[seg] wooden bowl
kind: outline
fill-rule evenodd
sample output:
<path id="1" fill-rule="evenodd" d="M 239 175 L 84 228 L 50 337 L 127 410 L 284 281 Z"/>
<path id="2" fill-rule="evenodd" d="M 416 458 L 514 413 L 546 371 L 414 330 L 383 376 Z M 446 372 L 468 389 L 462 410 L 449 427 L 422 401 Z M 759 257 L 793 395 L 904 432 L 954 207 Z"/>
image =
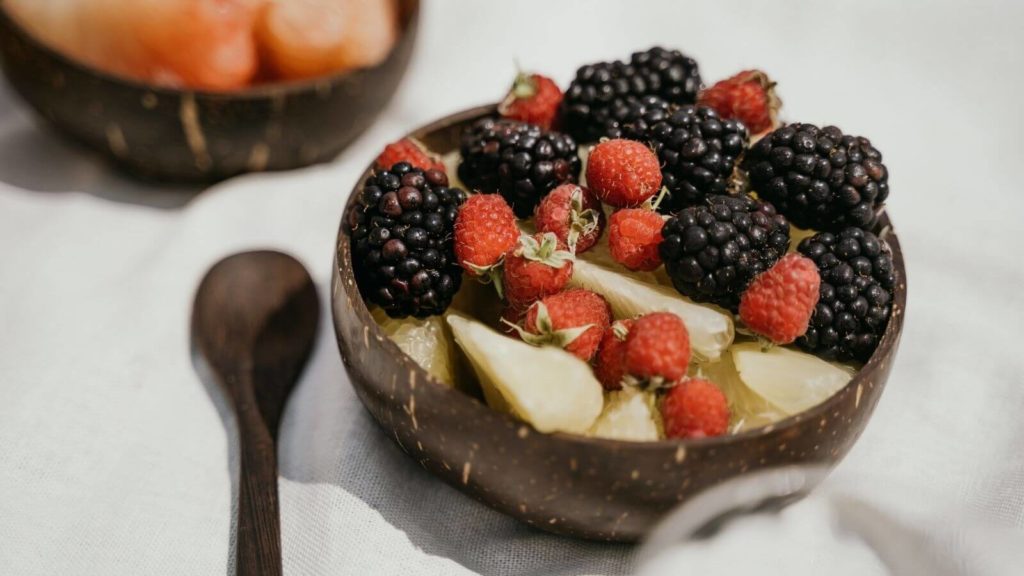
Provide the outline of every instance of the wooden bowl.
<path id="1" fill-rule="evenodd" d="M 762 428 L 728 436 L 694 440 L 670 440 L 642 443 L 590 438 L 563 433 L 543 434 L 528 424 L 495 411 L 470 396 L 437 382 L 394 344 L 376 325 L 358 291 L 352 269 L 350 239 L 343 225 L 339 234 L 333 278 L 333 311 L 341 355 L 357 395 L 387 435 L 422 466 L 455 487 L 494 508 L 534 526 L 561 534 L 606 541 L 634 541 L 642 537 L 663 515 L 698 492 L 733 477 L 768 468 L 801 463 L 832 466 L 842 459 L 863 431 L 886 383 L 901 335 L 906 299 L 905 269 L 900 244 L 885 213 L 878 226 L 892 250 L 897 277 L 892 317 L 874 355 L 847 385 L 823 403 L 803 413 Z M 495 111 L 492 105 L 457 113 L 411 133 L 439 153 L 457 149 L 458 134 L 465 125 Z M 352 210 L 360 188 L 372 170 L 368 169 L 357 182 L 345 211 Z"/>
<path id="2" fill-rule="evenodd" d="M 29 35 L 0 7 L 0 57 L 5 75 L 16 91 L 44 118 L 61 133 L 100 152 L 131 173 L 155 180 L 190 182 L 212 182 L 245 172 L 289 169 L 330 160 L 371 124 L 395 91 L 409 61 L 417 32 L 419 0 L 399 0 L 401 35 L 386 60 L 377 66 L 306 81 L 264 85 L 236 91 L 214 92 L 163 88 L 111 75 L 86 66 L 47 47 Z"/>

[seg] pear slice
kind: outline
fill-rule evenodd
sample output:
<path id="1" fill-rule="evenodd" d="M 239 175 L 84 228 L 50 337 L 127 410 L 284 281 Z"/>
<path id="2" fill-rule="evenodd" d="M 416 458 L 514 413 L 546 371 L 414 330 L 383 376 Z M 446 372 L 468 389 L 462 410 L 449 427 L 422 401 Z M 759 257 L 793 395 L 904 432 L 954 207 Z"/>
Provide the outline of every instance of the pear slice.
<path id="1" fill-rule="evenodd" d="M 388 317 L 382 309 L 377 308 L 372 311 L 372 315 L 385 333 L 397 344 L 400 349 L 436 378 L 449 386 L 453 386 L 457 380 L 456 376 L 457 352 L 451 339 L 442 317 L 434 316 L 424 319 L 407 318 L 403 319 L 395 319 Z"/>
<path id="2" fill-rule="evenodd" d="M 787 414 L 763 398 L 748 387 L 740 377 L 733 362 L 731 354 L 725 354 L 716 362 L 698 365 L 696 375 L 709 379 L 721 389 L 727 398 L 730 409 L 730 432 L 735 433 L 760 427 L 776 422 L 787 417 Z"/>
<path id="3" fill-rule="evenodd" d="M 793 415 L 813 407 L 827 399 L 849 382 L 853 375 L 852 371 L 805 353 L 781 347 L 772 347 L 764 351 L 759 343 L 742 343 L 733 347 L 731 351 L 732 358 L 740 378 L 750 389 L 788 415 Z"/>
<path id="4" fill-rule="evenodd" d="M 445 167 L 445 171 L 449 181 L 449 187 L 457 187 L 469 192 L 471 190 L 462 183 L 458 176 L 458 167 L 461 161 L 461 155 L 458 149 L 442 155 L 441 160 Z"/>
<path id="5" fill-rule="evenodd" d="M 616 318 L 631 318 L 653 312 L 671 312 L 683 319 L 689 334 L 692 349 L 703 361 L 717 360 L 733 341 L 734 331 L 732 317 L 709 306 L 698 305 L 682 297 L 672 288 L 644 282 L 583 260 L 576 260 L 570 286 L 588 289 L 603 295 L 608 301 Z"/>
<path id="6" fill-rule="evenodd" d="M 493 408 L 508 412 L 530 423 L 542 432 L 562 431 L 582 434 L 587 431 L 602 412 L 604 400 L 602 387 L 593 375 L 590 366 L 575 356 L 557 347 L 547 346 L 536 347 L 503 335 L 478 322 L 451 312 L 447 318 L 455 339 L 470 361 L 484 391 L 485 398 Z"/>
<path id="7" fill-rule="evenodd" d="M 796 252 L 800 242 L 807 238 L 814 236 L 817 232 L 813 230 L 801 229 L 791 225 L 790 228 L 790 243 L 788 251 L 791 252 Z"/>
<path id="8" fill-rule="evenodd" d="M 635 441 L 653 441 L 661 438 L 660 414 L 655 404 L 655 397 L 652 392 L 642 391 L 634 387 L 626 386 L 622 390 L 609 392 L 604 410 L 590 430 L 590 435 L 604 438 Z"/>

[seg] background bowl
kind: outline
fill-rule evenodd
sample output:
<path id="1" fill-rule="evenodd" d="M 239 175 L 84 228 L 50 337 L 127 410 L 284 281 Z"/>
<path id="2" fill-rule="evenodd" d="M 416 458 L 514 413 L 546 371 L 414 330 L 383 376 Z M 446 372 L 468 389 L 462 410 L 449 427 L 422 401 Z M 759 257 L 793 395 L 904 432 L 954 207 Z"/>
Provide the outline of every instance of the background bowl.
<path id="1" fill-rule="evenodd" d="M 802 463 L 832 466 L 842 459 L 863 431 L 886 383 L 901 335 L 906 299 L 905 268 L 900 246 L 887 215 L 882 214 L 877 230 L 890 243 L 897 275 L 892 317 L 874 355 L 844 388 L 815 408 L 769 426 L 735 435 L 695 440 L 670 440 L 640 443 L 589 438 L 562 433 L 542 434 L 528 424 L 492 410 L 478 400 L 437 382 L 396 346 L 374 322 L 357 289 L 351 263 L 351 245 L 343 223 L 339 233 L 333 279 L 333 315 L 342 357 L 356 393 L 386 434 L 422 466 L 455 487 L 494 508 L 534 526 L 561 534 L 608 541 L 635 541 L 644 535 L 664 514 L 702 490 L 733 477 L 768 468 Z M 441 154 L 457 149 L 459 133 L 465 125 L 496 110 L 492 105 L 457 113 L 410 133 Z M 358 180 L 345 210 L 352 210 L 359 189 L 371 171 L 370 167 Z"/>
<path id="2" fill-rule="evenodd" d="M 417 31 L 420 0 L 398 0 L 401 35 L 386 60 L 377 66 L 306 81 L 263 85 L 237 91 L 211 92 L 162 88 L 115 76 L 85 66 L 45 46 L 29 35 L 0 8 L 0 57 L 4 73 L 16 92 L 58 131 L 98 151 L 133 174 L 157 180 L 209 182 L 252 171 L 289 169 L 330 160 L 370 125 L 394 93 L 410 59 Z"/>

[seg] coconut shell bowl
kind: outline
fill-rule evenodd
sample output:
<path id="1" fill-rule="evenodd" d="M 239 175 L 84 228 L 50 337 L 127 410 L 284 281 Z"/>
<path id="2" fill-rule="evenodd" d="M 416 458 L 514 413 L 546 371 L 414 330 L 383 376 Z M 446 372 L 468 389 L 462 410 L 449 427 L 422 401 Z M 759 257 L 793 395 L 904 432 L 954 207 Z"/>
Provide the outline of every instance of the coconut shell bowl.
<path id="1" fill-rule="evenodd" d="M 100 153 L 128 172 L 152 180 L 184 182 L 213 182 L 245 172 L 288 169 L 331 160 L 372 123 L 396 89 L 408 65 L 416 38 L 419 9 L 419 0 L 398 0 L 400 36 L 386 59 L 376 66 L 308 80 L 268 84 L 228 92 L 196 91 L 158 87 L 115 76 L 90 68 L 57 52 L 32 38 L 0 7 L 0 58 L 9 84 L 53 129 Z"/>
<path id="2" fill-rule="evenodd" d="M 897 274 L 892 316 L 874 355 L 843 388 L 814 408 L 767 426 L 729 435 L 701 439 L 634 442 L 599 439 L 563 433 L 541 433 L 529 424 L 491 409 L 479 399 L 440 383 L 392 342 L 375 322 L 359 292 L 353 273 L 351 243 L 344 225 L 339 233 L 333 277 L 333 315 L 341 354 L 355 392 L 386 435 L 427 470 L 468 495 L 528 524 L 554 533 L 602 541 L 635 541 L 643 537 L 667 512 L 702 491 L 734 478 L 772 468 L 795 465 L 834 466 L 846 455 L 864 429 L 882 393 L 899 344 L 906 301 L 905 269 L 900 244 L 887 215 L 880 215 L 877 231 L 888 241 Z M 459 133 L 466 125 L 495 111 L 492 105 L 453 114 L 409 134 L 441 153 L 457 150 Z M 370 167 L 357 182 L 345 212 L 353 209 L 361 185 L 370 174 Z"/>

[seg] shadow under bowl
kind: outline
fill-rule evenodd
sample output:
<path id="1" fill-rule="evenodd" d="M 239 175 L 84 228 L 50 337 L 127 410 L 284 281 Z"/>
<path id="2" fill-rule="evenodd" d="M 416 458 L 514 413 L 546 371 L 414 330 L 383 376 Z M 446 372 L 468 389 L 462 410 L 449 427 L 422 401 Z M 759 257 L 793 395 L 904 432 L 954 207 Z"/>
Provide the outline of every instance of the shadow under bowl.
<path id="1" fill-rule="evenodd" d="M 731 478 L 770 468 L 799 464 L 834 466 L 844 457 L 861 434 L 883 391 L 899 344 L 906 302 L 905 268 L 901 248 L 887 215 L 882 213 L 877 230 L 891 246 L 897 276 L 891 320 L 873 356 L 844 388 L 816 407 L 769 426 L 736 434 L 703 439 L 632 442 L 601 439 L 562 433 L 541 433 L 526 423 L 493 410 L 480 401 L 436 381 L 392 342 L 373 320 L 356 286 L 351 259 L 351 244 L 342 219 L 333 272 L 332 302 L 335 327 L 343 360 L 357 395 L 386 434 L 425 468 L 458 489 L 496 509 L 536 527 L 560 534 L 605 541 L 636 541 L 645 535 L 666 513 L 698 493 Z M 410 133 L 439 153 L 456 150 L 461 129 L 478 118 L 494 113 L 495 106 L 484 106 L 452 115 Z M 346 207 L 348 213 L 372 167 L 359 178 Z"/>
<path id="2" fill-rule="evenodd" d="M 108 74 L 77 62 L 34 39 L 0 7 L 0 63 L 10 85 L 37 113 L 62 134 L 97 151 L 131 174 L 151 180 L 182 182 L 213 182 L 246 172 L 290 169 L 331 160 L 371 124 L 396 90 L 411 57 L 418 26 L 420 0 L 398 0 L 401 35 L 387 58 L 377 66 L 303 81 L 262 85 L 234 91 L 219 92 L 164 88 Z"/>

